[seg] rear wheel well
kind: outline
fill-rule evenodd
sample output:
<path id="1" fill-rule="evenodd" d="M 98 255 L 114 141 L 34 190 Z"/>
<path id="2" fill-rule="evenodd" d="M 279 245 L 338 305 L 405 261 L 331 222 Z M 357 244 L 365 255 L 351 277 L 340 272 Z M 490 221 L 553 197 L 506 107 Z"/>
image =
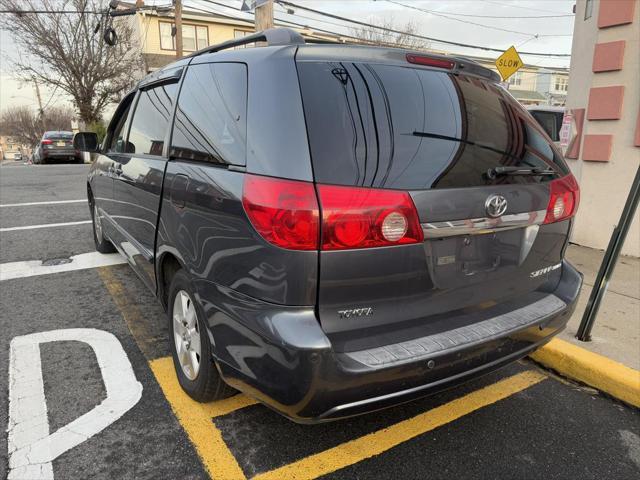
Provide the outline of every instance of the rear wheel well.
<path id="1" fill-rule="evenodd" d="M 93 203 L 93 197 L 91 187 L 89 183 L 87 183 L 87 196 L 89 204 L 92 205 Z"/>
<path id="2" fill-rule="evenodd" d="M 169 289 L 172 280 L 175 273 L 182 269 L 182 266 L 175 256 L 167 252 L 162 258 L 159 271 L 160 271 L 160 279 L 159 286 L 161 290 L 160 295 L 161 300 L 164 307 L 168 309 L 168 301 Z"/>

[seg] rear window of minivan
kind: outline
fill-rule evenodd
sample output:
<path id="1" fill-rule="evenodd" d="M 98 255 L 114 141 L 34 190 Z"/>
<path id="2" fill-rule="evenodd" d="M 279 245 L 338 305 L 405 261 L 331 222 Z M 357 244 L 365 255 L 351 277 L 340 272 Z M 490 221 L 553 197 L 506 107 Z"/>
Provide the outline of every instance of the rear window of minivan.
<path id="1" fill-rule="evenodd" d="M 298 62 L 298 69 L 315 180 L 324 183 L 406 189 L 455 188 L 496 184 L 545 182 L 567 173 L 568 169 L 556 149 L 525 109 L 498 85 L 475 77 L 401 66 L 342 62 Z M 498 166 L 521 166 L 551 168 L 558 172 L 557 177 L 503 176 L 491 180 L 486 171 Z"/>

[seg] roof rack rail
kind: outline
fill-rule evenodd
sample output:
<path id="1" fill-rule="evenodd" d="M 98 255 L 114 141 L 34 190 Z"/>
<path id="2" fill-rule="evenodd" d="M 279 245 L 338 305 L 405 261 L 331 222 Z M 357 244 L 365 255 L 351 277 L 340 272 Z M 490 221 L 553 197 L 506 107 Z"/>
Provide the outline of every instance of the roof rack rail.
<path id="1" fill-rule="evenodd" d="M 270 46 L 304 44 L 306 40 L 297 32 L 288 28 L 271 28 L 249 35 L 240 38 L 227 41 L 201 49 L 188 56 L 193 57 L 208 53 L 212 53 L 231 48 L 256 42 L 265 42 Z"/>

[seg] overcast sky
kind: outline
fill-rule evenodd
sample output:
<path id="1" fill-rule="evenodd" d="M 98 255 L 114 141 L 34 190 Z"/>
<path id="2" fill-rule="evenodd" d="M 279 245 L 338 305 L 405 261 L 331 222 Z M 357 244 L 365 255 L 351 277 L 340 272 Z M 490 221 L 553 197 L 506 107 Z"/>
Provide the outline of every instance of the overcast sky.
<path id="1" fill-rule="evenodd" d="M 550 16 L 571 14 L 575 0 L 347 0 L 291 0 L 291 2 L 361 21 L 375 23 L 392 17 L 396 29 L 401 30 L 410 21 L 420 34 L 438 39 L 502 49 L 515 45 L 519 51 L 554 53 L 570 53 L 574 20 L 572 16 L 554 17 Z M 0 109 L 15 105 L 28 105 L 35 108 L 37 104 L 32 84 L 22 84 L 12 76 L 10 57 L 15 54 L 15 45 L 6 31 L 0 31 Z M 275 5 L 275 17 L 344 34 L 352 33 L 352 27 L 340 20 L 323 17 L 310 12 L 294 8 L 294 14 L 288 14 L 282 6 Z M 204 0 L 183 0 L 186 9 L 191 6 L 219 13 L 250 17 L 230 8 L 225 8 Z M 431 48 L 462 54 L 496 58 L 499 53 L 467 49 L 431 42 Z M 559 58 L 523 56 L 523 60 L 529 64 L 546 66 L 569 67 L 569 58 Z M 64 105 L 68 100 L 58 94 L 54 99 L 50 90 L 42 88 L 43 103 Z M 236 8 L 241 5 L 242 0 L 215 0 Z M 147 5 L 170 5 L 170 0 L 146 0 Z M 506 17 L 510 18 L 486 18 L 485 16 Z M 408 5 L 415 8 L 408 8 L 399 4 Z"/>

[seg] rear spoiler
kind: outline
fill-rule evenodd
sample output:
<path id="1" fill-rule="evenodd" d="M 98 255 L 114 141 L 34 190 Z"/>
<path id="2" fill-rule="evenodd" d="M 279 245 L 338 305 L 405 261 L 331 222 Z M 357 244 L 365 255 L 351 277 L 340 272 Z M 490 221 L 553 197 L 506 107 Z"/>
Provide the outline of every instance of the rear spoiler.
<path id="1" fill-rule="evenodd" d="M 483 77 L 497 83 L 501 82 L 501 78 L 498 73 L 476 62 L 463 57 L 451 57 L 451 59 L 455 61 L 457 65 L 456 71 L 459 73 L 467 73 Z"/>

